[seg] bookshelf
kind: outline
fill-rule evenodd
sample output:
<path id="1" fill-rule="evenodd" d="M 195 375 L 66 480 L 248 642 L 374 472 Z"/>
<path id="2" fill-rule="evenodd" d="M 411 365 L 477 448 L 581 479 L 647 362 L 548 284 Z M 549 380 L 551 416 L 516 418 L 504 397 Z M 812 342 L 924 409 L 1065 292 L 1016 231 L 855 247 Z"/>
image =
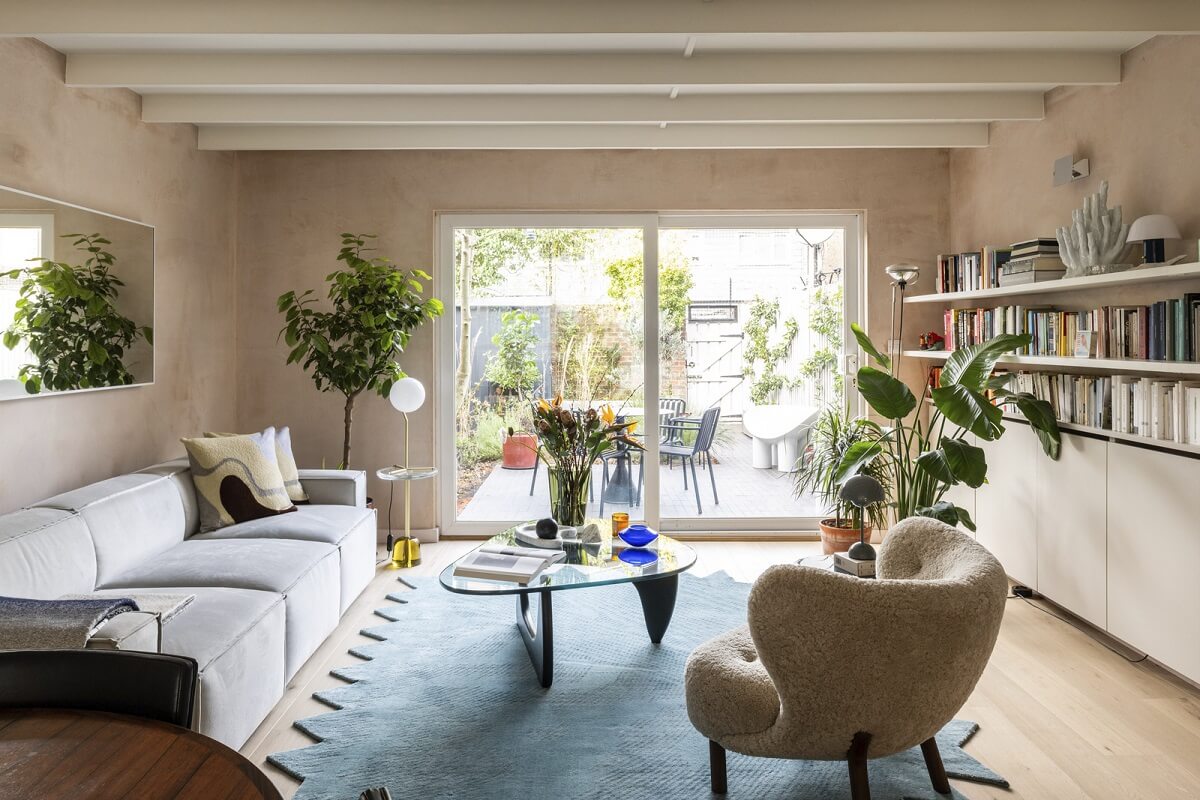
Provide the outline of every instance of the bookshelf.
<path id="1" fill-rule="evenodd" d="M 1122 373 L 1139 373 L 1178 376 L 1191 376 L 1200 375 L 1200 362 L 1165 361 L 1153 360 L 1097 358 L 1079 358 L 1060 356 L 1005 355 L 999 359 L 998 364 L 1009 366 L 1020 366 L 1028 368 L 1064 368 L 1072 370 L 1098 370 Z M 932 361 L 945 361 L 952 353 L 945 351 L 904 350 L 903 358 L 914 358 Z"/>
<path id="2" fill-rule="evenodd" d="M 948 304 L 960 301 L 986 301 L 1014 297 L 1119 288 L 1143 284 L 1200 279 L 1200 261 L 1169 266 L 1140 268 L 1117 273 L 1066 279 L 972 291 L 937 293 L 906 296 L 904 302 L 908 304 Z"/>

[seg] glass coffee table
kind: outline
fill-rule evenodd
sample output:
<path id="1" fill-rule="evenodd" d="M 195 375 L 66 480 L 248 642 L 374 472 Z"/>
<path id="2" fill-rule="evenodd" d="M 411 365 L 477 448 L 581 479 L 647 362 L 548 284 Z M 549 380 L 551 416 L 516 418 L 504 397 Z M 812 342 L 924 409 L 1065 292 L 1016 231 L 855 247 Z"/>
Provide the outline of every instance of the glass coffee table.
<path id="1" fill-rule="evenodd" d="M 662 641 L 672 617 L 678 589 L 679 574 L 692 567 L 697 557 L 693 548 L 661 534 L 648 550 L 657 556 L 651 563 L 637 565 L 620 560 L 614 551 L 610 524 L 602 520 L 588 520 L 599 527 L 599 537 L 594 541 L 579 543 L 564 543 L 565 560 L 549 566 L 528 585 L 453 575 L 458 559 L 441 572 L 440 582 L 444 589 L 456 593 L 478 595 L 516 595 L 517 626 L 542 687 L 550 687 L 553 680 L 553 634 L 552 593 L 559 591 L 632 582 L 639 595 L 650 641 L 657 644 Z M 516 538 L 515 528 L 510 528 L 480 545 L 527 546 Z M 624 547 L 618 539 L 618 551 Z"/>

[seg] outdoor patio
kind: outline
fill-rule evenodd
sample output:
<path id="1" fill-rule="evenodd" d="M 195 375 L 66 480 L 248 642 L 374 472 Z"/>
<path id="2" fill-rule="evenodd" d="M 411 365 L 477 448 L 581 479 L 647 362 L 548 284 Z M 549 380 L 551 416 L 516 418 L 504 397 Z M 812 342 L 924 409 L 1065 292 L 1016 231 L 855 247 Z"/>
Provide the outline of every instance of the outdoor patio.
<path id="1" fill-rule="evenodd" d="M 708 471 L 696 466 L 704 518 L 716 518 L 819 517 L 824 510 L 813 497 L 794 497 L 791 475 L 771 469 L 756 469 L 751 464 L 751 439 L 742 434 L 739 426 L 734 426 L 714 445 L 715 461 L 713 467 L 720 504 L 713 505 L 712 486 Z M 544 467 L 539 469 L 532 496 L 529 491 L 533 470 L 508 470 L 497 465 L 458 516 L 460 520 L 486 521 L 532 519 L 547 516 L 549 509 L 549 489 Z M 672 470 L 665 463 L 659 466 L 662 491 L 660 513 L 663 518 L 697 518 L 696 499 L 688 476 L 689 489 L 684 491 L 682 468 L 677 460 Z M 593 500 L 587 512 L 598 517 L 601 481 L 600 467 L 598 463 L 593 472 Z M 631 511 L 631 516 L 639 516 L 627 506 L 605 503 L 604 514 L 608 515 L 617 510 Z M 636 483 L 639 466 L 635 458 L 632 477 Z"/>

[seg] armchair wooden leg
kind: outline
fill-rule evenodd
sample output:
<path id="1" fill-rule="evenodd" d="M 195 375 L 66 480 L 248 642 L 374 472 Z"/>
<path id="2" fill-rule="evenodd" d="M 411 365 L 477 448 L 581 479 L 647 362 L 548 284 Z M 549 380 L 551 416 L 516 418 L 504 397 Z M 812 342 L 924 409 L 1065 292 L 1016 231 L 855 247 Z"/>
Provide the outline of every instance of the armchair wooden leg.
<path id="1" fill-rule="evenodd" d="M 709 749 L 711 788 L 713 793 L 723 795 L 727 793 L 726 752 L 723 747 L 714 741 L 709 740 Z"/>
<path id="2" fill-rule="evenodd" d="M 931 737 L 925 741 L 921 743 L 921 749 L 933 787 L 939 793 L 948 795 L 952 792 L 935 739 Z"/>
<path id="3" fill-rule="evenodd" d="M 867 761 L 867 754 L 871 737 L 869 733 L 861 731 L 854 735 L 850 748 L 847 755 L 852 800 L 870 800 L 870 791 Z"/>

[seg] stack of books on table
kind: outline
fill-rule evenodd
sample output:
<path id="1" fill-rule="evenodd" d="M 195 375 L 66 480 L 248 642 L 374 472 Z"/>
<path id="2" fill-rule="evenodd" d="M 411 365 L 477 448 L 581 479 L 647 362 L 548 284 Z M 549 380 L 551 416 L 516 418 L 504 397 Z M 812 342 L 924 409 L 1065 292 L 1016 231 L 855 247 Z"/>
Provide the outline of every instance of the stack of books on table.
<path id="1" fill-rule="evenodd" d="M 528 584 L 549 566 L 566 558 L 564 551 L 501 545 L 484 545 L 461 559 L 456 565 L 454 571 L 454 576 L 513 582 L 523 585 Z"/>
<path id="2" fill-rule="evenodd" d="M 1059 247 L 1056 239 L 1048 238 L 1039 238 L 1013 244 L 1011 252 L 1011 256 L 1001 268 L 998 285 L 1004 287 L 1060 279 L 1065 275 L 1066 267 L 1059 257 Z"/>

